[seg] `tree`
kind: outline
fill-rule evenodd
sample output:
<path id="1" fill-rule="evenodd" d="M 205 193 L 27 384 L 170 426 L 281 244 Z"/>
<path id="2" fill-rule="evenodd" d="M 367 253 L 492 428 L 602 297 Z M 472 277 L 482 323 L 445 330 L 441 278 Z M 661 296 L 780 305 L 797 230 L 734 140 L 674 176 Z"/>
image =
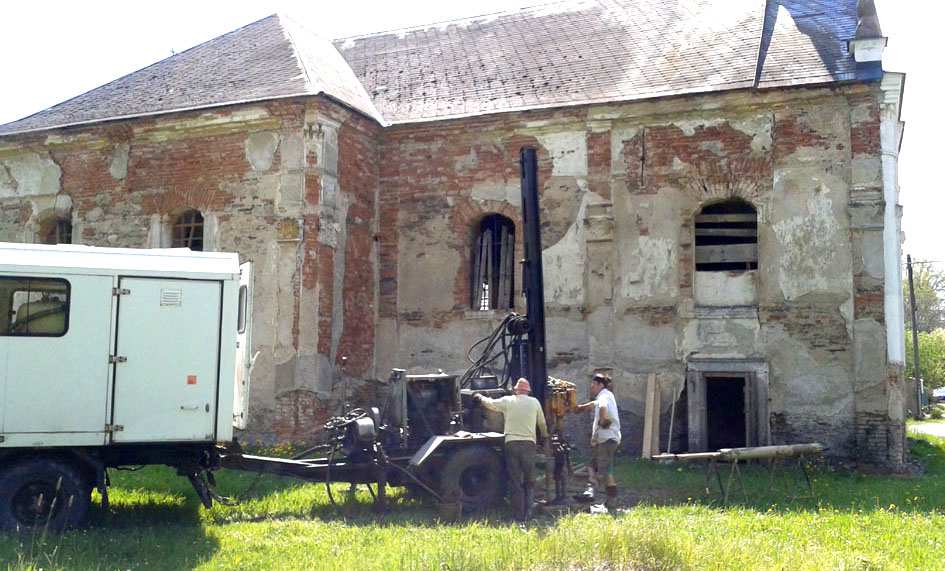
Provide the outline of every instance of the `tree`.
<path id="1" fill-rule="evenodd" d="M 931 332 L 920 332 L 918 336 L 919 342 L 920 374 L 925 381 L 926 391 L 945 386 L 945 329 L 937 329 Z M 906 329 L 906 377 L 915 377 L 914 372 L 911 330 Z"/>
<path id="2" fill-rule="evenodd" d="M 945 272 L 935 270 L 930 264 L 913 264 L 913 277 L 916 301 L 917 329 L 921 332 L 930 332 L 945 327 Z M 912 314 L 909 295 L 909 286 L 906 278 L 903 285 L 903 290 L 905 306 L 905 329 L 910 332 L 912 326 Z"/>

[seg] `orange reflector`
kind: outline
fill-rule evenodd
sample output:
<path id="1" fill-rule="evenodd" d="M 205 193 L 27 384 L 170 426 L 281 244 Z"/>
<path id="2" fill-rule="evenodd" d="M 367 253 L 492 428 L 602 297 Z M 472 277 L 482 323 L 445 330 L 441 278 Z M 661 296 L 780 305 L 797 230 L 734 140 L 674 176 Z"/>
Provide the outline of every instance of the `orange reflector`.
<path id="1" fill-rule="evenodd" d="M 190 385 L 196 385 L 197 383 L 197 376 L 195 375 L 188 375 L 187 378 L 187 384 Z"/>

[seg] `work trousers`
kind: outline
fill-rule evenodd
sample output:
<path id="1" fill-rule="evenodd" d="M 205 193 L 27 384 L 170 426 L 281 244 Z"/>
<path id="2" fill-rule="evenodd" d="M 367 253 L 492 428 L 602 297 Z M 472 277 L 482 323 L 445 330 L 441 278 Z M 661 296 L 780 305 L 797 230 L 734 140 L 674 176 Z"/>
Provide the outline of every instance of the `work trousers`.
<path id="1" fill-rule="evenodd" d="M 521 520 L 526 519 L 534 497 L 536 443 L 529 441 L 513 441 L 505 443 L 506 463 L 510 481 L 510 501 L 516 517 Z"/>

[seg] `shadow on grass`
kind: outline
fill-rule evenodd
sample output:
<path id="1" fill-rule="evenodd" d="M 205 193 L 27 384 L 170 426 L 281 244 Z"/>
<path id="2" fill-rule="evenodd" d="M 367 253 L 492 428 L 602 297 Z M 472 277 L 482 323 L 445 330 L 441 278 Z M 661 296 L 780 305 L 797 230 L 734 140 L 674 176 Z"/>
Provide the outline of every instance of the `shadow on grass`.
<path id="1" fill-rule="evenodd" d="M 708 506 L 747 509 L 769 512 L 805 511 L 826 509 L 862 513 L 878 511 L 941 512 L 945 506 L 945 438 L 921 435 L 909 439 L 912 458 L 923 466 L 921 475 L 873 474 L 833 468 L 824 462 L 815 463 L 809 470 L 813 491 L 811 497 L 798 465 L 787 464 L 777 470 L 773 477 L 765 465 L 756 463 L 738 466 L 742 477 L 732 483 L 728 502 L 723 504 L 717 479 L 706 482 L 706 464 L 676 464 L 662 465 L 641 461 L 628 462 L 620 466 L 618 476 L 623 486 L 636 492 L 636 503 L 663 505 L 694 504 Z M 720 464 L 718 468 L 724 486 L 728 483 L 730 464 Z"/>
<path id="2" fill-rule="evenodd" d="M 146 536 L 160 539 L 156 544 L 173 551 L 182 563 L 203 561 L 217 549 L 216 541 L 206 533 L 206 525 L 283 520 L 314 520 L 356 526 L 382 527 L 407 525 L 421 527 L 451 525 L 441 519 L 433 501 L 409 498 L 402 488 L 389 488 L 389 509 L 383 514 L 376 513 L 365 485 L 358 486 L 356 494 L 348 494 L 348 484 L 336 484 L 333 488 L 339 506 L 330 504 L 323 483 L 307 483 L 282 477 L 223 471 L 218 475 L 220 493 L 241 499 L 236 506 L 217 505 L 211 510 L 204 510 L 188 482 L 167 468 L 150 467 L 138 472 L 114 472 L 111 508 L 107 512 L 95 501 L 87 529 L 63 534 L 54 547 L 58 556 L 68 553 L 72 541 L 73 534 L 107 542 L 112 530 L 121 530 L 121 536 Z M 864 513 L 881 510 L 940 512 L 945 506 L 945 439 L 919 435 L 910 439 L 913 457 L 925 467 L 922 476 L 871 475 L 819 466 L 811 472 L 815 497 L 791 499 L 790 495 L 806 491 L 802 476 L 787 466 L 772 479 L 762 465 L 740 466 L 746 494 L 734 485 L 728 504 L 723 506 L 715 481 L 707 495 L 703 465 L 663 465 L 641 461 L 619 461 L 616 475 L 620 483 L 622 508 L 630 509 L 638 505 L 697 505 L 720 509 L 743 509 L 767 512 L 793 512 L 825 509 Z M 508 508 L 503 505 L 460 521 L 455 525 L 511 526 Z M 561 515 L 586 511 L 586 506 L 576 505 L 571 509 L 537 517 L 532 526 L 540 532 L 556 525 Z M 22 539 L 0 536 L 0 553 L 23 555 Z M 12 561 L 0 554 L 0 566 Z M 73 553 L 73 558 L 83 562 L 85 558 Z M 728 466 L 722 466 L 723 482 Z"/>
<path id="3" fill-rule="evenodd" d="M 171 506 L 146 503 L 116 508 L 115 513 L 103 514 L 99 505 L 94 506 L 90 514 L 90 524 L 86 527 L 57 534 L 38 533 L 0 534 L 0 568 L 18 571 L 30 571 L 40 569 L 72 569 L 83 570 L 104 568 L 137 569 L 143 568 L 176 569 L 192 568 L 212 559 L 219 549 L 219 540 L 206 534 L 204 527 L 194 517 L 195 508 L 189 505 Z"/>

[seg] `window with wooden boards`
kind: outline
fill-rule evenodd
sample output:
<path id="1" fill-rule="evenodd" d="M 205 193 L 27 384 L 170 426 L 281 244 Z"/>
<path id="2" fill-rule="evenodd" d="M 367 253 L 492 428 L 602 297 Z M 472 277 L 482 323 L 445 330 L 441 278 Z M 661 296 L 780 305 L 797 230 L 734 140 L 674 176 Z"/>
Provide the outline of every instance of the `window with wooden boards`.
<path id="1" fill-rule="evenodd" d="M 695 253 L 696 271 L 703 272 L 742 271 L 758 269 L 758 243 L 757 210 L 749 203 L 738 198 L 725 201 L 705 206 L 695 218 Z"/>
<path id="2" fill-rule="evenodd" d="M 471 296 L 470 305 L 473 309 L 481 311 L 510 309 L 514 308 L 514 248 L 515 230 L 514 223 L 508 218 L 498 214 L 493 214 L 482 219 L 475 238 L 471 258 Z"/>

